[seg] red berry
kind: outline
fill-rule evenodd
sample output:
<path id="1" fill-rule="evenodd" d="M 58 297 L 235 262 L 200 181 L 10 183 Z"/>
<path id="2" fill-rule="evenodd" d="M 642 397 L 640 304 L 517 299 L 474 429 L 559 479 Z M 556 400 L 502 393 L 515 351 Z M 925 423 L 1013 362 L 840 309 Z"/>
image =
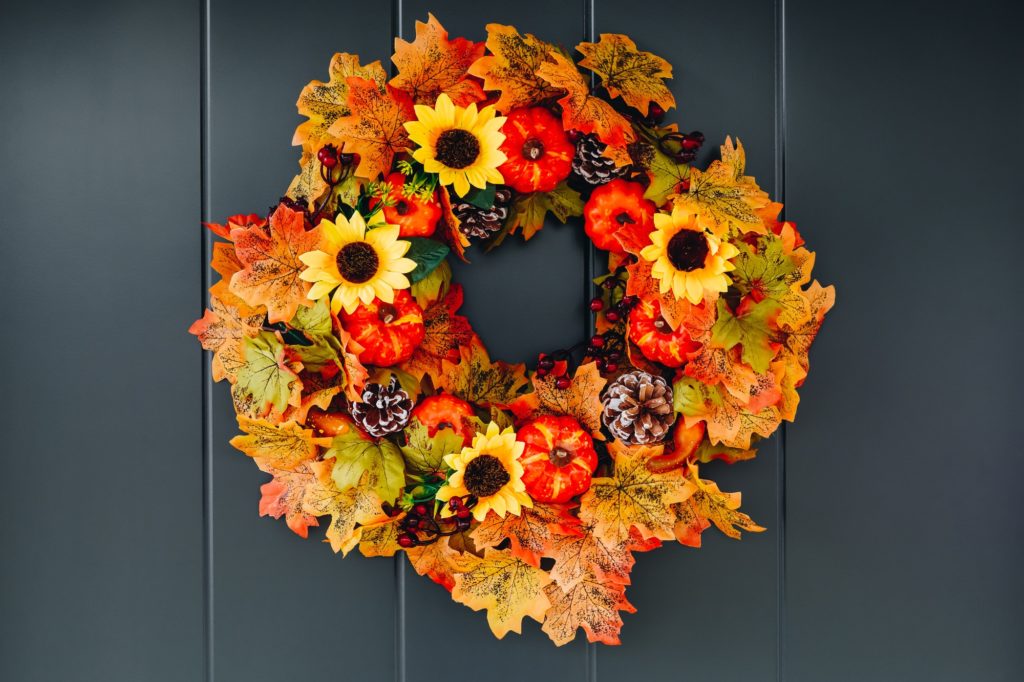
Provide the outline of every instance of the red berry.
<path id="1" fill-rule="evenodd" d="M 605 359 L 601 358 L 600 358 L 596 360 L 596 365 L 598 370 L 602 372 L 605 371 L 606 367 L 606 363 Z"/>
<path id="2" fill-rule="evenodd" d="M 679 188 L 681 192 L 689 192 L 690 187 L 690 183 L 688 179 L 683 179 L 679 184 Z"/>
<path id="3" fill-rule="evenodd" d="M 609 322 L 613 323 L 618 322 L 621 318 L 620 314 L 616 310 L 611 310 L 606 313 L 606 318 Z"/>
<path id="4" fill-rule="evenodd" d="M 556 380 L 555 384 L 557 389 L 563 390 L 567 389 L 571 386 L 572 380 L 567 376 L 563 375 Z"/>
<path id="5" fill-rule="evenodd" d="M 428 509 L 426 505 L 421 503 L 414 506 L 413 510 L 417 515 L 422 516 L 426 516 L 428 513 Z"/>
<path id="6" fill-rule="evenodd" d="M 607 363 L 605 367 L 605 371 L 609 373 L 614 373 L 619 369 L 618 364 L 611 362 L 612 363 Z"/>
<path id="7" fill-rule="evenodd" d="M 535 373 L 537 377 L 542 378 L 546 377 L 549 373 L 549 371 L 541 367 L 537 369 Z"/>
<path id="8" fill-rule="evenodd" d="M 398 537 L 397 541 L 400 547 L 405 548 L 410 548 L 416 545 L 417 542 L 414 536 L 410 534 L 403 534 Z"/>
<path id="9" fill-rule="evenodd" d="M 472 515 L 472 511 L 464 507 L 457 511 L 455 516 L 459 519 L 467 519 Z"/>
<path id="10" fill-rule="evenodd" d="M 339 162 L 335 148 L 331 145 L 326 145 L 318 151 L 318 159 L 322 165 L 328 168 L 332 168 Z"/>
<path id="11" fill-rule="evenodd" d="M 554 360 L 548 357 L 543 357 L 538 363 L 538 368 L 549 371 L 554 368 L 555 364 Z"/>
<path id="12" fill-rule="evenodd" d="M 602 348 L 605 344 L 605 338 L 600 335 L 594 335 L 590 340 L 590 345 L 596 348 Z"/>
<path id="13" fill-rule="evenodd" d="M 598 312 L 602 310 L 604 306 L 602 299 L 600 297 L 596 297 L 591 300 L 589 306 L 590 310 L 594 312 Z"/>

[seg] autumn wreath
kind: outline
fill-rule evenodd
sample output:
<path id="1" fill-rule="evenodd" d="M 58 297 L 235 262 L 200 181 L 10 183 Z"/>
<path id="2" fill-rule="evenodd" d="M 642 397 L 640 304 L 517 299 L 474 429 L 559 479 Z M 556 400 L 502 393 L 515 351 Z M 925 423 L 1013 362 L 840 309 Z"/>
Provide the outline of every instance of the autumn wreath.
<path id="1" fill-rule="evenodd" d="M 190 329 L 212 355 L 213 379 L 228 379 L 242 433 L 231 442 L 273 478 L 262 487 L 261 514 L 281 518 L 301 537 L 328 516 L 326 538 L 335 551 L 387 557 L 404 550 L 415 571 L 446 587 L 456 601 L 486 613 L 495 636 L 520 631 L 524 615 L 537 620 L 557 645 L 571 641 L 582 626 L 590 641 L 618 644 L 622 612 L 635 610 L 624 596 L 634 555 L 673 540 L 696 548 L 710 524 L 731 537 L 762 529 L 738 509 L 740 497 L 699 476 L 699 466 L 717 458 L 732 462 L 754 458 L 754 444 L 794 417 L 812 343 L 835 292 L 810 281 L 814 259 L 794 226 L 745 171 L 744 149 L 728 139 L 706 171 L 691 165 L 704 137 L 660 122 L 675 100 L 665 84 L 672 66 L 619 34 L 575 46 L 582 58 L 507 25 L 488 24 L 486 44 L 450 37 L 432 15 L 410 43 L 397 38 L 392 79 L 378 61 L 364 66 L 354 54 L 335 54 L 327 82 L 313 81 L 301 91 L 295 144 L 303 146 L 299 173 L 269 216 L 239 215 L 209 226 L 222 240 L 213 245 L 212 267 L 223 277 L 210 289 L 210 308 Z M 596 334 L 579 345 L 541 355 L 533 368 L 492 360 L 460 309 L 463 293 L 445 259 L 461 258 L 474 240 L 491 249 L 517 231 L 530 240 L 550 213 L 562 222 L 581 215 L 587 236 L 608 255 L 609 271 L 595 281 Z"/>

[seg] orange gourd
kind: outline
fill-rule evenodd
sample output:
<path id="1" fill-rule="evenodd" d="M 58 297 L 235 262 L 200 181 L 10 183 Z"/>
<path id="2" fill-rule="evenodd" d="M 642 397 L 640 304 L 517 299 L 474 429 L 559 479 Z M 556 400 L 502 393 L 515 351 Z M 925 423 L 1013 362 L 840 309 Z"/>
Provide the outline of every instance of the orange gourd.
<path id="1" fill-rule="evenodd" d="M 550 192 L 570 174 L 575 148 L 564 131 L 560 120 L 544 107 L 531 107 L 513 110 L 509 113 L 502 129 L 505 139 L 500 148 L 508 159 L 499 168 L 506 185 L 521 193 Z"/>
<path id="2" fill-rule="evenodd" d="M 396 365 L 409 359 L 425 336 L 425 329 L 422 310 L 407 290 L 395 291 L 393 303 L 387 303 L 376 297 L 370 304 L 360 304 L 353 313 L 341 312 L 340 319 L 342 326 L 363 349 L 357 357 L 364 364 L 385 367 Z"/>
<path id="3" fill-rule="evenodd" d="M 681 367 L 687 360 L 689 355 L 700 349 L 700 345 L 692 339 L 682 326 L 675 330 L 662 318 L 660 304 L 656 298 L 642 298 L 629 314 L 628 336 L 631 342 L 638 347 L 646 358 L 672 368 Z"/>
<path id="4" fill-rule="evenodd" d="M 469 445 L 472 441 L 475 432 L 469 420 L 476 416 L 473 408 L 469 403 L 453 395 L 444 393 L 427 397 L 420 401 L 412 411 L 412 417 L 426 426 L 429 436 L 433 437 L 439 429 L 450 428 L 458 435 L 462 437 L 464 445 Z"/>
<path id="5" fill-rule="evenodd" d="M 515 438 L 525 444 L 524 450 L 519 459 L 524 468 L 523 480 L 528 494 L 536 501 L 547 503 L 563 503 L 584 492 L 590 487 L 592 475 L 597 465 L 597 456 L 591 437 L 575 418 L 567 416 L 543 415 L 527 423 L 518 430 Z"/>

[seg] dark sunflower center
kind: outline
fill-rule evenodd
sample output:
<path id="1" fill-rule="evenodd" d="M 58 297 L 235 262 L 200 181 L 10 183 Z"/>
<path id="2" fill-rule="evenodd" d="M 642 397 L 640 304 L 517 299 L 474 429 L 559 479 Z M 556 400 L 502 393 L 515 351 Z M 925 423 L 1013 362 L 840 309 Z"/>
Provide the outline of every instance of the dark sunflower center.
<path id="1" fill-rule="evenodd" d="M 530 138 L 524 142 L 521 151 L 524 158 L 534 161 L 539 160 L 544 154 L 544 144 L 540 139 L 534 138 Z"/>
<path id="2" fill-rule="evenodd" d="M 677 270 L 689 272 L 703 267 L 709 248 L 708 242 L 703 232 L 685 229 L 675 234 L 668 243 L 667 250 L 668 259 Z"/>
<path id="3" fill-rule="evenodd" d="M 478 497 L 487 497 L 495 494 L 510 480 L 510 476 L 499 459 L 491 455 L 483 454 L 468 462 L 464 475 L 464 483 L 467 490 L 472 494 Z"/>
<path id="4" fill-rule="evenodd" d="M 476 137 L 470 132 L 460 129 L 452 129 L 441 132 L 436 143 L 436 159 L 450 168 L 461 169 L 470 165 L 478 158 L 480 151 L 480 144 Z"/>
<path id="5" fill-rule="evenodd" d="M 346 281 L 358 284 L 368 281 L 377 273 L 380 263 L 379 257 L 374 249 L 370 244 L 363 242 L 352 242 L 341 248 L 337 254 L 336 261 L 339 272 Z"/>
<path id="6" fill-rule="evenodd" d="M 574 456 L 573 452 L 561 446 L 556 446 L 549 454 L 549 459 L 551 463 L 560 468 L 569 464 L 572 460 Z"/>

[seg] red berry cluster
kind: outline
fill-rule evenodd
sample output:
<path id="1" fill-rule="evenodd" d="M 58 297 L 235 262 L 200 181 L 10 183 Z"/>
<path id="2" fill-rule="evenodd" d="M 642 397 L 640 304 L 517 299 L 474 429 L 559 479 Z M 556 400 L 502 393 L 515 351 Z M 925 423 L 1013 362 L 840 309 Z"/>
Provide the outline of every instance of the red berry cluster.
<path id="1" fill-rule="evenodd" d="M 602 373 L 614 374 L 618 371 L 622 360 L 625 347 L 625 342 L 622 334 L 614 331 L 607 331 L 602 334 L 598 334 L 592 337 L 586 350 L 586 356 L 592 358 L 595 362 L 598 370 Z"/>
<path id="2" fill-rule="evenodd" d="M 454 512 L 453 516 L 442 518 L 435 517 L 431 506 L 425 503 L 419 503 L 413 506 L 399 524 L 402 533 L 398 536 L 397 541 L 400 547 L 407 549 L 412 547 L 430 544 L 445 536 L 452 535 L 469 530 L 475 499 L 471 495 L 464 498 L 455 496 L 448 501 L 449 509 Z M 449 530 L 442 529 L 441 523 L 453 525 Z"/>
<path id="3" fill-rule="evenodd" d="M 610 301 L 616 301 L 609 306 L 604 314 L 606 319 L 609 323 L 616 324 L 627 318 L 630 311 L 640 302 L 636 296 L 624 295 L 618 298 L 616 290 L 625 287 L 624 281 L 615 275 L 604 280 L 600 286 L 609 292 Z M 589 306 L 591 311 L 596 312 L 604 311 L 606 307 L 603 297 L 599 295 L 592 299 Z"/>
<path id="4" fill-rule="evenodd" d="M 661 151 L 679 164 L 691 163 L 695 158 L 705 139 L 704 135 L 699 130 L 688 133 L 671 132 L 658 139 L 658 146 Z"/>

